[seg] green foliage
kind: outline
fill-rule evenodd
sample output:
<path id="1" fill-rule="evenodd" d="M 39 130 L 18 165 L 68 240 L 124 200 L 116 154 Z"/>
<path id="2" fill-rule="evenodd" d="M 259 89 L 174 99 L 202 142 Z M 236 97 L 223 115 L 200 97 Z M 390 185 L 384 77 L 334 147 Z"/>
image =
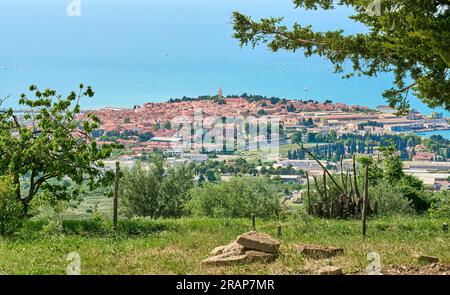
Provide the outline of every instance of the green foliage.
<path id="1" fill-rule="evenodd" d="M 21 223 L 21 208 L 20 204 L 15 197 L 15 188 L 11 177 L 7 176 L 1 176 L 0 179 L 0 235 L 5 236 L 9 235 L 13 233 L 20 227 Z"/>
<path id="2" fill-rule="evenodd" d="M 242 177 L 232 177 L 229 181 L 225 181 L 217 184 L 211 183 L 204 183 L 202 187 L 196 187 L 191 192 L 192 198 L 188 205 L 192 213 L 197 216 L 220 217 L 248 217 L 254 214 L 259 217 L 268 218 L 277 217 L 281 211 L 281 194 L 277 191 L 276 187 L 265 178 L 261 177 L 256 177 L 244 176 Z"/>
<path id="3" fill-rule="evenodd" d="M 403 113 L 409 109 L 408 94 L 410 90 L 431 108 L 440 107 L 450 110 L 450 86 L 448 70 L 450 66 L 450 13 L 448 1 L 416 0 L 382 0 L 379 12 L 369 9 L 374 2 L 370 0 L 344 0 L 340 1 L 324 0 L 294 0 L 296 8 L 332 10 L 337 6 L 350 6 L 356 12 L 349 18 L 362 24 L 367 27 L 367 33 L 347 34 L 341 29 L 323 32 L 314 31 L 310 25 L 295 23 L 291 29 L 282 23 L 283 18 L 266 18 L 256 22 L 250 17 L 237 12 L 233 12 L 234 37 L 240 41 L 241 46 L 250 44 L 254 47 L 261 43 L 266 45 L 275 52 L 279 50 L 297 51 L 302 49 L 306 58 L 315 55 L 325 57 L 335 65 L 335 72 L 342 73 L 346 64 L 351 61 L 352 70 L 342 77 L 347 78 L 357 74 L 372 77 L 384 72 L 393 72 L 395 88 L 387 89 L 383 94 L 391 106 Z M 411 77 L 413 82 L 408 84 Z"/>
<path id="4" fill-rule="evenodd" d="M 124 171 L 124 176 L 121 182 L 121 198 L 124 212 L 126 216 L 147 216 L 151 218 L 170 217 L 181 217 L 184 212 L 184 206 L 189 198 L 188 192 L 194 183 L 192 171 L 189 167 L 183 166 L 176 168 L 165 168 L 163 158 L 159 155 L 153 155 L 152 160 L 148 167 L 143 167 L 140 162 L 136 163 L 132 168 Z"/>
<path id="5" fill-rule="evenodd" d="M 22 94 L 18 104 L 25 109 L 23 120 L 19 120 L 17 114 L 11 109 L 0 112 L 0 174 L 12 174 L 14 184 L 17 188 L 16 197 L 23 205 L 25 214 L 27 213 L 29 202 L 43 189 L 49 191 L 58 196 L 64 198 L 69 195 L 60 181 L 68 177 L 77 184 L 86 183 L 91 188 L 109 183 L 113 174 L 103 171 L 104 165 L 102 161 L 110 156 L 113 146 L 109 145 L 98 146 L 91 133 L 99 126 L 99 119 L 91 114 L 82 114 L 79 102 L 82 97 L 91 97 L 95 94 L 91 88 L 80 85 L 78 92 L 72 91 L 67 97 L 57 94 L 55 90 L 47 89 L 41 91 L 33 84 L 29 89 L 35 99 L 28 98 L 26 94 Z"/>
<path id="6" fill-rule="evenodd" d="M 34 198 L 30 204 L 30 210 L 31 220 L 37 220 L 42 223 L 42 227 L 39 233 L 46 235 L 54 235 L 61 234 L 63 230 L 62 224 L 65 210 L 68 208 L 68 202 L 64 200 L 61 200 L 51 193 L 47 191 L 43 191 Z"/>
<path id="7" fill-rule="evenodd" d="M 395 185 L 405 197 L 412 201 L 413 206 L 418 213 L 423 213 L 427 211 L 430 206 L 430 202 L 427 198 L 424 187 L 423 182 L 416 177 L 411 175 L 406 175 L 399 180 Z"/>
<path id="8" fill-rule="evenodd" d="M 450 191 L 446 190 L 448 191 L 437 192 L 439 193 L 434 193 L 431 198 L 431 205 L 429 211 L 429 213 L 433 216 L 450 218 Z"/>
<path id="9" fill-rule="evenodd" d="M 384 177 L 388 182 L 393 183 L 397 182 L 405 176 L 403 170 L 403 165 L 395 147 L 392 142 L 391 144 L 385 147 L 381 147 L 380 149 L 383 153 L 383 165 Z"/>
<path id="10" fill-rule="evenodd" d="M 296 132 L 295 132 L 291 135 L 291 139 L 292 143 L 301 143 L 302 141 L 302 133 L 298 131 Z"/>
<path id="11" fill-rule="evenodd" d="M 369 191 L 370 201 L 373 207 L 377 206 L 377 214 L 382 216 L 399 215 L 404 215 L 411 214 L 415 211 L 410 200 L 401 192 L 399 188 L 393 186 L 385 180 L 380 180 L 377 184 L 369 187 Z"/>

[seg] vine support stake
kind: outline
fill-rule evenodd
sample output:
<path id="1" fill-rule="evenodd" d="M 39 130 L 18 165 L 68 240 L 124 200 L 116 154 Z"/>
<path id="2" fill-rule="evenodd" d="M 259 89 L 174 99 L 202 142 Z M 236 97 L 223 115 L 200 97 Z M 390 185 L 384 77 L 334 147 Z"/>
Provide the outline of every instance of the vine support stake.
<path id="1" fill-rule="evenodd" d="M 366 236 L 366 228 L 367 208 L 369 203 L 368 200 L 368 189 L 369 171 L 369 167 L 367 164 L 365 167 L 364 187 L 363 199 L 362 206 L 362 213 L 361 211 L 362 219 L 362 234 L 364 240 Z"/>
<path id="2" fill-rule="evenodd" d="M 118 198 L 119 188 L 120 168 L 120 162 L 118 161 L 116 161 L 115 166 L 115 182 L 114 189 L 113 208 L 113 226 L 114 232 L 117 228 L 118 212 Z"/>
<path id="3" fill-rule="evenodd" d="M 255 214 L 252 214 L 252 230 L 255 231 L 256 231 L 256 218 Z"/>
<path id="4" fill-rule="evenodd" d="M 310 196 L 310 184 L 309 175 L 307 171 L 306 173 L 307 185 L 307 191 L 308 207 L 308 214 L 312 215 L 312 211 L 311 207 L 312 208 Z"/>
<path id="5" fill-rule="evenodd" d="M 282 229 L 280 224 L 278 224 L 276 229 L 277 237 L 278 239 L 282 238 Z"/>

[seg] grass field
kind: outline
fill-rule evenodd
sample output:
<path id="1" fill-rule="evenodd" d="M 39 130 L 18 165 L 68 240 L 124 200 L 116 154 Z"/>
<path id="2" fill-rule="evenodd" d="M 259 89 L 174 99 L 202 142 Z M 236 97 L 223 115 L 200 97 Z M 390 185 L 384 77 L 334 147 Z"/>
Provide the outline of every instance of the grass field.
<path id="1" fill-rule="evenodd" d="M 395 266 L 418 266 L 413 253 L 437 256 L 442 264 L 450 264 L 450 236 L 442 232 L 442 223 L 448 220 L 419 217 L 400 217 L 368 220 L 368 236 L 362 241 L 359 221 L 343 221 L 316 219 L 307 220 L 291 219 L 281 222 L 283 233 L 281 240 L 281 254 L 275 262 L 265 264 L 237 265 L 230 267 L 203 267 L 200 263 L 214 247 L 229 243 L 238 235 L 250 229 L 250 221 L 241 219 L 206 219 L 194 218 L 174 220 L 151 220 L 121 221 L 116 236 L 111 233 L 109 222 L 96 222 L 91 220 L 65 221 L 63 225 L 63 233 L 57 235 L 39 234 L 39 223 L 35 222 L 27 225 L 29 232 L 38 233 L 31 237 L 27 234 L 9 239 L 0 240 L 0 273 L 11 274 L 65 274 L 68 263 L 66 259 L 68 253 L 75 251 L 81 255 L 81 274 L 306 274 L 313 273 L 320 267 L 327 265 L 336 265 L 342 267 L 345 273 L 363 273 L 368 265 L 367 254 L 374 251 L 381 255 L 381 263 L 383 271 Z M 291 245 L 301 242 L 336 246 L 344 248 L 344 254 L 330 259 L 316 260 L 304 256 L 295 251 Z M 275 235 L 277 221 L 267 221 L 257 220 L 257 230 Z"/>

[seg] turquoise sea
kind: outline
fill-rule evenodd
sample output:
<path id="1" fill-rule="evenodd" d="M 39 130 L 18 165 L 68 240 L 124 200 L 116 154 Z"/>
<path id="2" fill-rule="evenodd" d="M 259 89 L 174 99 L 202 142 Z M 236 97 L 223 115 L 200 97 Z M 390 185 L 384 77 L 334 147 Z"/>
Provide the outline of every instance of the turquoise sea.
<path id="1" fill-rule="evenodd" d="M 433 135 L 441 135 L 443 138 L 448 139 L 450 140 L 450 130 L 438 130 L 440 131 L 435 131 L 423 132 L 415 133 L 418 135 L 426 137 L 429 137 Z"/>
<path id="2" fill-rule="evenodd" d="M 385 103 L 381 95 L 382 91 L 391 87 L 392 76 L 388 74 L 372 78 L 357 78 L 342 80 L 339 75 L 333 73 L 332 64 L 320 58 L 305 59 L 301 52 L 293 53 L 282 52 L 272 53 L 266 47 L 250 48 L 240 48 L 238 41 L 231 37 L 233 32 L 230 17 L 233 11 L 237 10 L 257 18 L 271 16 L 285 16 L 285 23 L 290 26 L 295 20 L 305 25 L 312 24 L 314 29 L 323 30 L 343 28 L 346 33 L 364 32 L 365 28 L 347 18 L 353 12 L 345 7 L 329 12 L 318 11 L 306 12 L 295 8 L 291 0 L 138 0 L 120 1 L 98 0 L 78 0 L 81 5 L 80 16 L 69 17 L 66 12 L 67 4 L 76 0 L 42 0 L 38 1 L 20 0 L 1 0 L 0 8 L 0 97 L 12 96 L 3 106 L 16 106 L 17 97 L 32 84 L 36 84 L 42 88 L 49 87 L 65 93 L 76 88 L 80 82 L 92 85 L 96 93 L 95 99 L 82 102 L 84 108 L 108 106 L 130 107 L 152 101 L 164 101 L 175 97 L 215 94 L 220 84 L 225 95 L 247 93 L 296 99 L 330 100 L 373 107 Z M 412 96 L 412 106 L 425 113 L 432 111 Z"/>

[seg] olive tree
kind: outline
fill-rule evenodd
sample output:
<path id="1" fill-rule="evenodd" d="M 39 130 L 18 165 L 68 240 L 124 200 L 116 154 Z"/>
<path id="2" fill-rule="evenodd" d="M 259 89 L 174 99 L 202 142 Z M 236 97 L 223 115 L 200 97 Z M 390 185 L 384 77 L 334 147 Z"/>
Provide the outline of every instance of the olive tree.
<path id="1" fill-rule="evenodd" d="M 8 175 L 0 177 L 0 235 L 5 236 L 12 233 L 20 224 L 20 218 L 21 212 L 20 203 L 16 199 L 14 193 L 14 188 L 11 177 L 10 178 Z"/>
<path id="2" fill-rule="evenodd" d="M 112 173 L 105 170 L 103 160 L 109 157 L 114 147 L 113 145 L 98 145 L 91 135 L 92 131 L 99 126 L 99 119 L 92 114 L 82 112 L 80 106 L 80 99 L 87 97 L 93 97 L 94 93 L 91 87 L 85 87 L 81 84 L 77 92 L 73 91 L 65 97 L 50 89 L 40 90 L 34 84 L 28 88 L 34 98 L 29 98 L 27 94 L 22 94 L 18 102 L 21 109 L 20 113 L 10 108 L 6 110 L 0 111 L 0 174 L 11 174 L 15 192 L 15 197 L 23 205 L 23 214 L 27 214 L 30 202 L 40 191 L 44 189 L 60 197 L 68 197 L 65 188 L 60 182 L 64 179 L 70 179 L 77 184 L 86 183 L 92 189 L 97 186 L 107 184 L 111 179 Z M 73 193 L 78 193 L 75 189 Z"/>

